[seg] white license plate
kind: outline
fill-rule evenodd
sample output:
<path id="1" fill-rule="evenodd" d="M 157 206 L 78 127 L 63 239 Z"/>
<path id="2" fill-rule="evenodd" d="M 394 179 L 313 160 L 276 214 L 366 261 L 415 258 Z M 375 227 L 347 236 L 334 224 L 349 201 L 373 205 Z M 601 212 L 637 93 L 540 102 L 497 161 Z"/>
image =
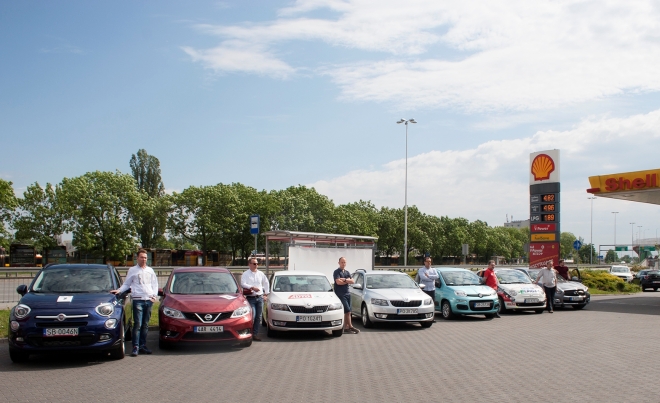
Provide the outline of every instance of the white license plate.
<path id="1" fill-rule="evenodd" d="M 475 308 L 491 307 L 491 303 L 489 302 L 476 302 L 474 305 Z"/>
<path id="2" fill-rule="evenodd" d="M 569 300 L 572 301 L 578 301 L 582 299 L 584 297 L 578 296 L 574 297 L 570 297 Z"/>
<path id="3" fill-rule="evenodd" d="M 418 313 L 418 309 L 416 308 L 412 308 L 410 309 L 397 309 L 397 314 L 416 314 Z"/>
<path id="4" fill-rule="evenodd" d="M 223 332 L 223 326 L 197 326 L 195 327 L 194 328 L 194 332 L 197 333 L 219 333 Z"/>
<path id="5" fill-rule="evenodd" d="M 525 301 L 523 302 L 528 303 L 537 303 L 540 301 L 536 298 L 528 298 L 523 300 Z"/>
<path id="6" fill-rule="evenodd" d="M 79 328 L 44 328 L 43 331 L 43 336 L 46 337 L 72 336 L 79 336 Z"/>
<path id="7" fill-rule="evenodd" d="M 310 316 L 296 316 L 296 322 L 321 322 L 322 320 L 322 316 L 320 315 L 312 315 Z"/>

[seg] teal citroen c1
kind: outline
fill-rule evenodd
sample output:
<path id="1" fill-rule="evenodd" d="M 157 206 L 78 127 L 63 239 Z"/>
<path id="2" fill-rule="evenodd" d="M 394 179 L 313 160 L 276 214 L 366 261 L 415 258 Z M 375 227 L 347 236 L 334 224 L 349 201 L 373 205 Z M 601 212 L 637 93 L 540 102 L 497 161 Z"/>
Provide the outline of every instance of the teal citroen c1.
<path id="1" fill-rule="evenodd" d="M 460 268 L 436 268 L 440 278 L 436 280 L 435 301 L 435 310 L 440 312 L 444 319 L 451 319 L 459 315 L 483 315 L 487 318 L 493 318 L 498 311 L 499 307 L 499 301 L 496 291 L 490 287 L 481 284 L 480 279 L 476 274 L 468 270 Z"/>

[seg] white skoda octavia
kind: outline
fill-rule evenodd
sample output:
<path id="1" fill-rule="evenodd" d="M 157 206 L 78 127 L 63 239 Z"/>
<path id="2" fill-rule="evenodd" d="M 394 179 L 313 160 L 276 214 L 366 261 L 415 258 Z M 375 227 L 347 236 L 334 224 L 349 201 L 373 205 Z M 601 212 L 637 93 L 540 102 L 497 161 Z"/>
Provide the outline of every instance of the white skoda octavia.
<path id="1" fill-rule="evenodd" d="M 343 332 L 343 307 L 326 276 L 320 273 L 309 271 L 281 271 L 275 273 L 272 280 L 271 291 L 265 309 L 265 320 L 269 337 L 275 337 L 281 331 L 304 331 L 317 330 L 331 331 L 334 337 L 340 337 Z"/>

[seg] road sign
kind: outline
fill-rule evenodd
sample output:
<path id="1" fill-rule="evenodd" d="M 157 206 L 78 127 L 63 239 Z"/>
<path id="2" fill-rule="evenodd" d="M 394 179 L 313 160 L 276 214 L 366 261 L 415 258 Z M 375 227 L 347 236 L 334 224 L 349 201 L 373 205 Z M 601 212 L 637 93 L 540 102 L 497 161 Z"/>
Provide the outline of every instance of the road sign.
<path id="1" fill-rule="evenodd" d="M 628 246 L 615 246 L 615 251 L 629 251 Z"/>
<path id="2" fill-rule="evenodd" d="M 573 248 L 577 250 L 579 250 L 581 248 L 582 244 L 583 243 L 578 240 L 575 240 L 573 244 Z"/>
<path id="3" fill-rule="evenodd" d="M 469 244 L 462 244 L 462 255 L 468 255 L 469 253 Z"/>
<path id="4" fill-rule="evenodd" d="M 250 234 L 255 234 L 253 235 L 259 234 L 260 219 L 260 215 L 254 215 L 250 216 Z"/>

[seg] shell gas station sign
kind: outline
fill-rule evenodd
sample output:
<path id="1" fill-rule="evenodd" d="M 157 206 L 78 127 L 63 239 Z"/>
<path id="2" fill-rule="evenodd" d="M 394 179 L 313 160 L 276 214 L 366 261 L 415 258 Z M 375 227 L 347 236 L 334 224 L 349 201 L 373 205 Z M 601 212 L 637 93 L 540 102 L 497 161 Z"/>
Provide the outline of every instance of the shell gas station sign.
<path id="1" fill-rule="evenodd" d="M 590 187 L 587 191 L 595 196 L 654 204 L 660 204 L 660 169 L 611 174 L 589 177 Z"/>
<path id="2" fill-rule="evenodd" d="M 530 182 L 530 250 L 529 255 L 530 268 L 541 267 L 546 265 L 548 261 L 552 261 L 553 265 L 557 265 L 559 260 L 560 218 L 560 179 L 559 150 L 547 150 L 530 154 L 529 174 Z"/>

